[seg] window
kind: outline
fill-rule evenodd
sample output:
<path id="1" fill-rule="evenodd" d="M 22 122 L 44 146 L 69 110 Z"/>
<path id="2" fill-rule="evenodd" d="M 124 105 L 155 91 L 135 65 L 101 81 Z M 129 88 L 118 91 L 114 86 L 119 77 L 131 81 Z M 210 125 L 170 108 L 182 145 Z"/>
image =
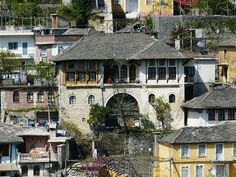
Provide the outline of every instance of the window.
<path id="1" fill-rule="evenodd" d="M 120 76 L 121 74 L 120 78 L 123 80 L 127 80 L 127 67 L 124 65 L 121 66 Z"/>
<path id="2" fill-rule="evenodd" d="M 169 67 L 169 79 L 172 80 L 176 80 L 176 68 L 174 67 Z"/>
<path id="3" fill-rule="evenodd" d="M 155 66 L 155 60 L 149 60 L 149 66 Z"/>
<path id="4" fill-rule="evenodd" d="M 208 120 L 210 121 L 214 121 L 215 119 L 215 110 L 208 110 Z"/>
<path id="5" fill-rule="evenodd" d="M 185 82 L 194 82 L 195 68 L 193 67 L 186 67 L 184 68 L 185 78 Z"/>
<path id="6" fill-rule="evenodd" d="M 225 110 L 221 109 L 222 110 L 218 110 L 218 120 L 220 121 L 225 120 Z"/>
<path id="7" fill-rule="evenodd" d="M 173 59 L 169 60 L 169 66 L 175 66 L 175 61 L 176 60 Z"/>
<path id="8" fill-rule="evenodd" d="M 89 81 L 96 81 L 96 72 L 89 72 Z"/>
<path id="9" fill-rule="evenodd" d="M 162 67 L 163 68 L 158 68 L 159 81 L 160 80 L 165 80 L 166 78 L 166 68 Z"/>
<path id="10" fill-rule="evenodd" d="M 55 99 L 54 101 L 54 92 L 53 91 L 49 91 L 48 94 L 48 103 L 50 104 L 54 103 Z"/>
<path id="11" fill-rule="evenodd" d="M 0 156 L 9 156 L 9 145 L 7 144 L 0 144 Z"/>
<path id="12" fill-rule="evenodd" d="M 224 49 L 224 58 L 228 57 L 227 56 L 227 49 Z"/>
<path id="13" fill-rule="evenodd" d="M 40 167 L 38 166 L 34 166 L 33 171 L 34 176 L 40 176 Z"/>
<path id="14" fill-rule="evenodd" d="M 129 68 L 129 78 L 131 83 L 134 83 L 136 80 L 136 67 L 134 65 L 130 65 Z"/>
<path id="15" fill-rule="evenodd" d="M 9 42 L 8 45 L 8 49 L 11 50 L 17 50 L 18 48 L 18 42 Z"/>
<path id="16" fill-rule="evenodd" d="M 148 98 L 149 103 L 153 103 L 155 100 L 155 95 L 154 94 L 150 94 Z"/>
<path id="17" fill-rule="evenodd" d="M 39 104 L 40 102 L 44 102 L 44 92 L 43 91 L 39 91 L 38 94 L 38 100 Z"/>
<path id="18" fill-rule="evenodd" d="M 22 176 L 28 176 L 28 167 L 27 166 L 23 166 L 22 169 Z"/>
<path id="19" fill-rule="evenodd" d="M 84 118 L 82 118 L 81 121 L 84 122 L 87 120 Z"/>
<path id="20" fill-rule="evenodd" d="M 189 157 L 189 145 L 182 145 L 181 148 L 181 158 L 185 158 Z"/>
<path id="21" fill-rule="evenodd" d="M 165 66 L 165 60 L 159 60 L 159 66 Z"/>
<path id="22" fill-rule="evenodd" d="M 19 102 L 19 92 L 18 91 L 14 91 L 13 94 L 13 102 Z"/>
<path id="23" fill-rule="evenodd" d="M 189 166 L 182 166 L 181 169 L 181 177 L 189 177 Z"/>
<path id="24" fill-rule="evenodd" d="M 74 72 L 67 72 L 67 81 L 75 81 L 75 76 Z"/>
<path id="25" fill-rule="evenodd" d="M 27 102 L 29 103 L 33 102 L 33 92 L 29 91 L 28 93 L 27 91 Z"/>
<path id="26" fill-rule="evenodd" d="M 169 103 L 175 103 L 175 96 L 176 95 L 173 94 L 169 95 Z"/>
<path id="27" fill-rule="evenodd" d="M 224 150 L 224 145 L 222 144 L 216 144 L 216 155 L 215 159 L 218 160 L 223 160 L 224 159 L 223 148 Z"/>
<path id="28" fill-rule="evenodd" d="M 204 174 L 203 165 L 196 165 L 195 168 L 195 177 L 204 177 Z"/>
<path id="29" fill-rule="evenodd" d="M 78 81 L 85 81 L 85 73 L 83 72 L 79 72 L 78 75 Z"/>
<path id="30" fill-rule="evenodd" d="M 198 157 L 202 157 L 206 156 L 206 145 L 202 144 L 203 145 L 198 145 Z"/>
<path id="31" fill-rule="evenodd" d="M 148 79 L 153 80 L 157 79 L 156 78 L 156 67 L 148 67 Z"/>
<path id="32" fill-rule="evenodd" d="M 233 155 L 236 156 L 236 143 L 234 143 L 233 146 Z"/>
<path id="33" fill-rule="evenodd" d="M 95 102 L 95 97 L 92 95 L 91 94 L 88 98 L 88 104 L 94 104 Z"/>
<path id="34" fill-rule="evenodd" d="M 233 109 L 229 109 L 228 112 L 228 120 L 235 120 L 235 110 Z"/>
<path id="35" fill-rule="evenodd" d="M 69 97 L 69 104 L 75 104 L 76 102 L 76 97 L 72 95 L 72 96 Z"/>
<path id="36" fill-rule="evenodd" d="M 152 5 L 152 0 L 146 0 L 146 5 Z"/>
<path id="37" fill-rule="evenodd" d="M 113 81 L 117 80 L 118 78 L 119 80 L 119 69 L 118 65 L 114 65 L 112 68 L 113 76 Z"/>

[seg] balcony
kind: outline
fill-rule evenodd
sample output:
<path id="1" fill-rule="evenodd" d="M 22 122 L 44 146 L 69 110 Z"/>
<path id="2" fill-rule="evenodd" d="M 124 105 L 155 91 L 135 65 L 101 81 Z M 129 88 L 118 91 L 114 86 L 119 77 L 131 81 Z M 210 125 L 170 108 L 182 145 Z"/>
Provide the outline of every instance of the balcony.
<path id="1" fill-rule="evenodd" d="M 228 162 L 229 163 L 233 161 L 234 161 L 233 156 L 229 154 L 224 154 L 226 155 L 221 154 L 217 154 L 215 152 L 212 161 L 211 159 L 212 163 L 227 163 Z"/>
<path id="2" fill-rule="evenodd" d="M 52 152 L 49 159 L 49 152 L 38 152 L 36 153 L 18 153 L 18 159 L 19 163 L 23 163 L 36 162 L 49 162 L 49 160 L 52 162 L 56 162 L 57 160 L 57 154 L 53 154 Z"/>

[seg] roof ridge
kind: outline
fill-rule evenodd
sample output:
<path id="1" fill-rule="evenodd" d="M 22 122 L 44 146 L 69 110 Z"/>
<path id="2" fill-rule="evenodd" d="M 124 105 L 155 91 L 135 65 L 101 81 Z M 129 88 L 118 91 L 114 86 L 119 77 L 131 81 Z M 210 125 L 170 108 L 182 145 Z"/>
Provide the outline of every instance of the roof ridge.
<path id="1" fill-rule="evenodd" d="M 133 59 L 138 55 L 142 54 L 143 53 L 147 50 L 151 48 L 152 46 L 158 42 L 158 40 L 154 39 L 155 41 L 150 44 L 149 44 L 142 50 L 138 52 L 129 58 L 126 59 L 128 60 L 129 59 Z"/>
<path id="2" fill-rule="evenodd" d="M 206 100 L 207 97 L 208 99 L 209 95 L 211 95 L 214 90 L 215 89 L 211 90 L 209 93 L 207 92 L 209 94 L 205 94 L 207 95 L 202 99 L 200 103 L 201 103 Z"/>

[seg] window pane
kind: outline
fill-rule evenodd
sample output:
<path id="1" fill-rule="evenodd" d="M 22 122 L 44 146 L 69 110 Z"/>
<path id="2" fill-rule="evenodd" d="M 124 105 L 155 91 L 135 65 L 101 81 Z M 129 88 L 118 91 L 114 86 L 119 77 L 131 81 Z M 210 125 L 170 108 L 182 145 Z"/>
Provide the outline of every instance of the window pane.
<path id="1" fill-rule="evenodd" d="M 171 80 L 175 80 L 176 78 L 176 68 L 174 67 L 170 67 L 169 70 L 169 79 Z"/>
<path id="2" fill-rule="evenodd" d="M 233 109 L 229 109 L 228 112 L 228 119 L 231 120 L 235 120 L 235 110 Z"/>
<path id="3" fill-rule="evenodd" d="M 146 0 L 146 5 L 152 5 L 152 1 L 154 0 Z"/>
<path id="4" fill-rule="evenodd" d="M 85 81 L 85 73 L 83 72 L 79 72 L 78 75 L 78 81 Z"/>
<path id="5" fill-rule="evenodd" d="M 173 94 L 172 93 L 169 97 L 169 103 L 175 103 L 175 95 Z"/>
<path id="6" fill-rule="evenodd" d="M 233 155 L 236 155 L 236 144 L 233 144 Z"/>
<path id="7" fill-rule="evenodd" d="M 183 145 L 185 146 L 181 146 L 181 157 L 183 158 L 188 157 L 189 146 Z"/>
<path id="8" fill-rule="evenodd" d="M 196 165 L 196 177 L 203 177 L 203 166 L 202 165 L 198 165 L 197 167 Z"/>
<path id="9" fill-rule="evenodd" d="M 159 66 L 165 66 L 165 60 L 159 60 Z"/>
<path id="10" fill-rule="evenodd" d="M 88 98 L 88 104 L 94 104 L 95 102 L 95 97 L 92 95 L 91 94 Z"/>
<path id="11" fill-rule="evenodd" d="M 75 104 L 76 102 L 76 97 L 74 96 L 70 96 L 69 99 L 69 104 Z"/>
<path id="12" fill-rule="evenodd" d="M 198 151 L 198 156 L 200 157 L 205 156 L 205 145 L 199 145 L 198 148 L 199 148 Z"/>
<path id="13" fill-rule="evenodd" d="M 89 75 L 89 80 L 92 81 L 96 81 L 96 72 L 90 72 Z"/>
<path id="14" fill-rule="evenodd" d="M 215 120 L 215 110 L 208 110 L 208 120 L 211 121 Z"/>
<path id="15" fill-rule="evenodd" d="M 153 103 L 155 100 L 155 95 L 154 94 L 150 94 L 149 97 L 149 103 Z"/>
<path id="16" fill-rule="evenodd" d="M 175 66 L 175 61 L 176 60 L 173 59 L 169 60 L 169 66 Z"/>
<path id="17" fill-rule="evenodd" d="M 181 170 L 181 177 L 188 177 L 189 171 L 189 167 L 182 167 Z"/>
<path id="18" fill-rule="evenodd" d="M 28 92 L 27 95 L 27 102 L 33 102 L 33 93 L 32 92 Z"/>
<path id="19" fill-rule="evenodd" d="M 225 110 L 218 110 L 218 120 L 220 121 L 225 120 Z"/>
<path id="20" fill-rule="evenodd" d="M 67 81 L 75 81 L 75 77 L 73 76 L 75 76 L 74 73 L 75 72 L 68 72 L 67 75 Z"/>
<path id="21" fill-rule="evenodd" d="M 120 72 L 121 76 L 121 79 L 127 79 L 127 68 L 124 64 L 121 68 L 121 74 Z"/>
<path id="22" fill-rule="evenodd" d="M 160 81 L 161 80 L 165 80 L 166 78 L 166 68 L 162 67 L 164 68 L 158 68 L 158 73 Z"/>
<path id="23" fill-rule="evenodd" d="M 149 66 L 155 66 L 155 60 L 149 60 Z"/>
<path id="24" fill-rule="evenodd" d="M 186 67 L 184 68 L 185 78 L 185 82 L 194 82 L 195 68 L 193 67 Z"/>
<path id="25" fill-rule="evenodd" d="M 148 79 L 153 80 L 157 79 L 156 78 L 156 67 L 148 67 Z"/>

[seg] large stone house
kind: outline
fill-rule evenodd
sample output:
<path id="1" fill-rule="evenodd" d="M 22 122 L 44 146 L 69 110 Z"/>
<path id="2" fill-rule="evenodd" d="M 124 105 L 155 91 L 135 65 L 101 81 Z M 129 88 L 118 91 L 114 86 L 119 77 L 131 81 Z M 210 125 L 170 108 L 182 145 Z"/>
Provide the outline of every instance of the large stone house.
<path id="1" fill-rule="evenodd" d="M 69 48 L 62 54 L 53 59 L 57 66 L 57 71 L 59 102 L 60 106 L 59 111 L 60 120 L 71 121 L 75 122 L 84 132 L 89 132 L 89 126 L 87 122 L 89 114 L 90 105 L 96 103 L 105 106 L 116 107 L 114 96 L 122 93 L 126 95 L 126 99 L 132 102 L 133 107 L 128 116 L 134 122 L 133 126 L 140 126 L 140 114 L 147 114 L 153 123 L 158 127 L 159 123 L 156 119 L 154 109 L 150 103 L 154 97 L 162 96 L 170 103 L 171 111 L 171 119 L 170 123 L 171 127 L 176 129 L 184 126 L 183 113 L 180 107 L 184 100 L 184 65 L 188 59 L 183 56 L 181 52 L 167 45 L 148 35 L 140 33 L 117 33 L 113 34 L 95 33 L 96 34 L 86 36 Z"/>

